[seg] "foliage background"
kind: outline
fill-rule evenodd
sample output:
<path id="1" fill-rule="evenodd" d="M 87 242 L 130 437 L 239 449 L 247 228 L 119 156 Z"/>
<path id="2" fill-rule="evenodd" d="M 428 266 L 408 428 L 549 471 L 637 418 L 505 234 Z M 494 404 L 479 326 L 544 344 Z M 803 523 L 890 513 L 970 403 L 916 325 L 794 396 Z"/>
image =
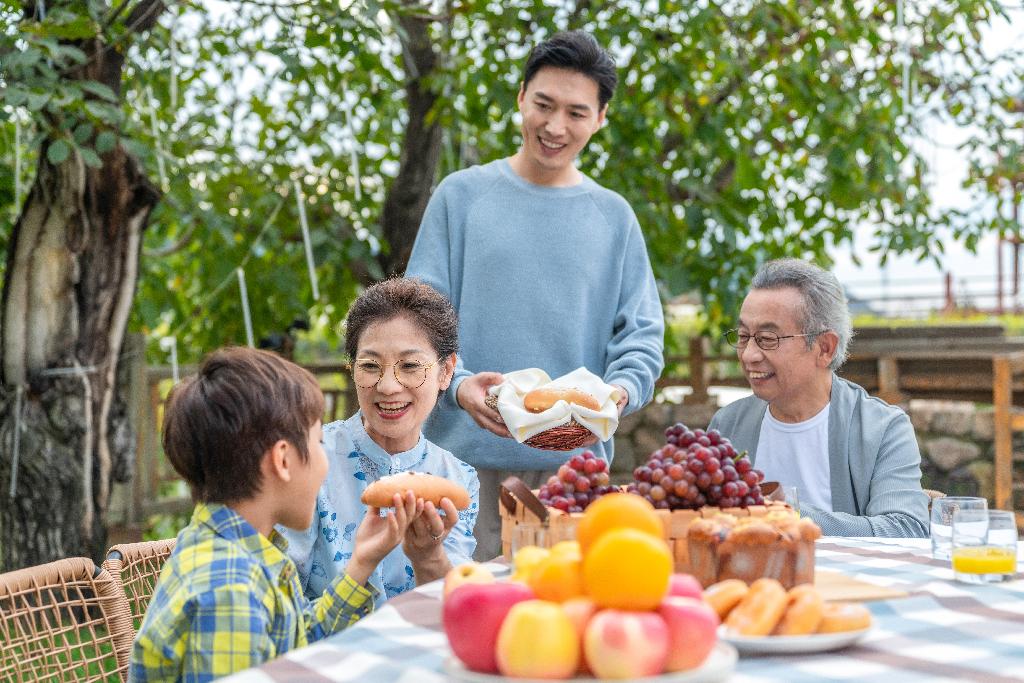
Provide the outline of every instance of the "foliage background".
<path id="1" fill-rule="evenodd" d="M 1019 54 L 985 55 L 979 27 L 1003 11 L 998 1 L 964 0 L 908 4 L 900 29 L 897 2 L 770 0 L 766 2 L 602 2 L 361 0 L 352 2 L 255 0 L 172 4 L 156 29 L 129 48 L 122 93 L 98 99 L 60 77 L 60 64 L 75 64 L 74 40 L 100 28 L 115 45 L 124 30 L 115 11 L 130 3 L 53 3 L 44 21 L 25 19 L 23 6 L 4 0 L 0 151 L 0 237 L 8 236 L 20 207 L 14 192 L 14 156 L 20 156 L 21 188 L 28 187 L 41 141 L 55 138 L 86 153 L 113 143 L 109 137 L 90 139 L 82 125 L 105 126 L 140 157 L 165 193 L 148 230 L 132 325 L 155 338 L 174 334 L 184 363 L 221 344 L 245 341 L 235 268 L 244 265 L 257 337 L 283 329 L 293 318 L 311 316 L 320 353 L 336 349 L 345 309 L 361 285 L 384 275 L 389 247 L 380 230 L 380 214 L 408 142 L 402 135 L 409 116 L 404 88 L 409 78 L 422 76 L 439 99 L 429 118 L 442 127 L 442 152 L 434 180 L 461 167 L 507 155 L 519 144 L 515 97 L 527 47 L 561 28 L 586 28 L 613 51 L 620 65 L 620 85 L 605 126 L 581 158 L 581 168 L 628 199 L 638 213 L 665 298 L 696 289 L 706 304 L 706 326 L 726 324 L 752 272 L 764 259 L 789 254 L 828 262 L 830 253 L 849 244 L 858 223 L 873 225 L 872 248 L 926 258 L 941 255 L 947 229 L 970 246 L 987 230 L 1017 230 L 990 210 L 997 197 L 1019 200 L 1021 87 Z M 983 210 L 938 211 L 925 191 L 929 162 L 914 146 L 928 117 L 971 124 L 972 135 L 963 151 L 973 162 L 968 182 Z M 421 21 L 439 60 L 430 74 L 412 74 L 405 20 Z M 321 292 L 314 301 L 305 263 L 294 183 L 304 196 Z M 166 359 L 154 342 L 148 349 L 154 361 Z M 15 145 L 14 118 L 20 122 L 20 145 Z"/>

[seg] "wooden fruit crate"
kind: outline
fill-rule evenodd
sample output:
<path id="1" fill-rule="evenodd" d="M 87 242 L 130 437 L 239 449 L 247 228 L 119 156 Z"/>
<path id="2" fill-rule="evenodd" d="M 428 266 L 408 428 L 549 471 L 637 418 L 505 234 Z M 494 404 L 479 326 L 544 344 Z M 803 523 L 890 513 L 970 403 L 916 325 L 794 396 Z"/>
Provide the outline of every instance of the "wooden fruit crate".
<path id="1" fill-rule="evenodd" d="M 525 486 L 519 489 L 519 495 L 507 485 L 511 483 L 507 480 L 503 484 L 499 507 L 502 522 L 501 535 L 503 556 L 511 561 L 513 540 L 518 533 L 520 545 L 534 545 L 549 547 L 562 540 L 575 539 L 575 528 L 584 513 L 566 513 L 556 508 L 541 506 L 543 513 L 539 510 L 538 489 L 530 492 L 534 498 L 530 502 L 524 492 Z M 772 510 L 785 510 L 791 508 L 785 502 L 771 501 L 763 505 L 751 506 L 747 508 L 722 508 L 707 506 L 697 510 L 656 511 L 663 523 L 664 537 L 673 552 L 675 570 L 684 572 L 689 570 L 686 536 L 688 526 L 695 519 L 725 513 L 738 517 L 763 516 Z"/>

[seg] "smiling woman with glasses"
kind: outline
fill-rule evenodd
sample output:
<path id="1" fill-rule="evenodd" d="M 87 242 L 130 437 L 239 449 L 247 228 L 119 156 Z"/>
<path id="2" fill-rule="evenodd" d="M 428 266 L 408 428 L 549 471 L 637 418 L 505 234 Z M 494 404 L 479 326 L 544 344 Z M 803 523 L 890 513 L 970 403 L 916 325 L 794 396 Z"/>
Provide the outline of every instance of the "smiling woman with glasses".
<path id="1" fill-rule="evenodd" d="M 430 502 L 416 501 L 411 523 L 400 548 L 390 552 L 371 575 L 369 585 L 376 593 L 377 603 L 443 576 L 452 566 L 471 560 L 475 545 L 473 530 L 479 507 L 479 482 L 474 469 L 426 439 L 421 430 L 453 376 L 458 345 L 458 319 L 450 302 L 430 287 L 416 280 L 393 278 L 368 288 L 351 306 L 345 324 L 345 345 L 359 408 L 350 418 L 323 426 L 324 446 L 330 463 L 327 478 L 317 497 L 317 513 L 310 529 L 304 533 L 287 533 L 290 554 L 296 562 L 305 593 L 319 593 L 345 565 L 360 539 L 354 536 L 366 508 L 359 500 L 363 489 L 381 477 L 407 471 L 426 472 L 448 478 L 469 490 L 471 506 L 459 513 L 447 498 L 438 509 Z"/>

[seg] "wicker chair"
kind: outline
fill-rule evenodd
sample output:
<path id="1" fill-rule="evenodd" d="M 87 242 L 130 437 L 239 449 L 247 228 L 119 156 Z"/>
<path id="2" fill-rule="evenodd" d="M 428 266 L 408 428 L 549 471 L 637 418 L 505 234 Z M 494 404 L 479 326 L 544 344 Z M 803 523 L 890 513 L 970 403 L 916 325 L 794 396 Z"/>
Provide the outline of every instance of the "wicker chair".
<path id="1" fill-rule="evenodd" d="M 77 683 L 120 682 L 127 676 L 128 663 L 134 635 L 127 601 L 117 582 L 89 558 L 69 558 L 0 575 L 0 680 L 13 683 L 26 683 L 30 681 L 73 681 Z"/>
<path id="2" fill-rule="evenodd" d="M 153 594 L 154 587 L 165 561 L 175 547 L 175 538 L 153 541 L 114 545 L 107 552 L 103 567 L 120 585 L 129 603 L 134 628 L 137 632 Z"/>
<path id="3" fill-rule="evenodd" d="M 937 490 L 927 489 L 923 489 L 929 498 L 928 503 L 929 512 L 931 510 L 932 502 L 936 499 L 945 497 L 947 495 L 945 493 Z"/>

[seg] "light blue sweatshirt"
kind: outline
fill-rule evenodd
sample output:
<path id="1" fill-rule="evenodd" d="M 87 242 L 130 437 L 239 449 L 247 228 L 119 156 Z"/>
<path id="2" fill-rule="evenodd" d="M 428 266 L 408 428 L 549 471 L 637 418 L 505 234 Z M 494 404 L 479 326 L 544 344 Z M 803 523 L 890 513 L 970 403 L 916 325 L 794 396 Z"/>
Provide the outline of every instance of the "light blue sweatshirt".
<path id="1" fill-rule="evenodd" d="M 454 402 L 457 390 L 464 378 L 481 371 L 507 372 L 536 366 L 555 378 L 583 366 L 609 383 L 624 386 L 630 395 L 625 413 L 635 411 L 653 399 L 654 384 L 663 367 L 663 313 L 642 233 L 634 212 L 623 198 L 586 177 L 577 186 L 557 188 L 538 186 L 524 181 L 504 159 L 456 172 L 443 180 L 430 198 L 405 275 L 422 279 L 449 298 L 460 316 L 460 357 L 451 386 L 425 425 L 426 437 L 477 468 L 505 470 L 552 470 L 565 461 L 569 453 L 537 450 L 483 430 Z M 611 439 L 591 449 L 610 463 L 614 451 Z"/>

